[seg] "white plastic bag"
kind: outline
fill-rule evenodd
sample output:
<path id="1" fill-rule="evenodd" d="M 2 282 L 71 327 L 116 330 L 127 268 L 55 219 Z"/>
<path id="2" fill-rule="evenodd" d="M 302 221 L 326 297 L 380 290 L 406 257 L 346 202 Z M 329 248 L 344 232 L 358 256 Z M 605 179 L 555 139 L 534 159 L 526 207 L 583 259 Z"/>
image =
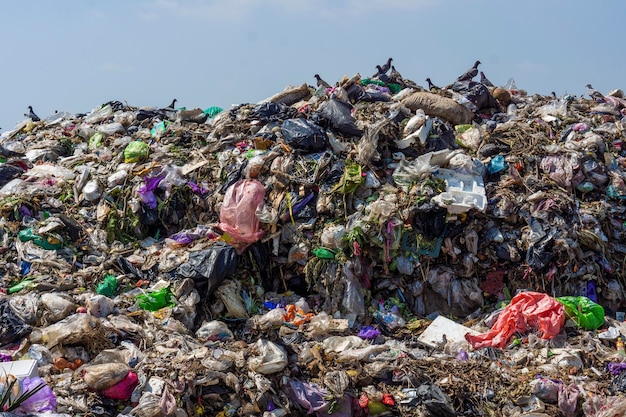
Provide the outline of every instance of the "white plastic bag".
<path id="1" fill-rule="evenodd" d="M 260 339 L 253 345 L 257 355 L 250 357 L 248 361 L 248 366 L 250 370 L 266 375 L 282 371 L 287 365 L 287 355 L 284 349 L 280 346 L 266 339 Z"/>

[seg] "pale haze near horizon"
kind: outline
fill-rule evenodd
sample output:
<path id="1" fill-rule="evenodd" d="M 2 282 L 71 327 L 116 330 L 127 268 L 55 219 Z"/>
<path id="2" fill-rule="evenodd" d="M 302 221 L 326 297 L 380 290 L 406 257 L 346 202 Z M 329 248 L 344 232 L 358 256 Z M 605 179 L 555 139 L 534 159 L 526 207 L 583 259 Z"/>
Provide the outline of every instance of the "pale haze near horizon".
<path id="1" fill-rule="evenodd" d="M 0 131 L 10 130 L 23 119 L 29 104 L 42 119 L 58 111 L 86 113 L 113 99 L 138 107 L 147 106 L 165 107 L 176 97 L 180 107 L 201 108 L 259 102 L 291 85 L 315 84 L 315 72 L 332 84 L 344 77 L 360 73 L 364 78 L 375 73 L 375 66 L 393 56 L 395 68 L 405 77 L 423 86 L 427 76 L 437 85 L 447 85 L 479 59 L 486 75 L 495 85 L 503 85 L 510 79 L 530 94 L 586 95 L 586 83 L 603 93 L 624 87 L 625 56 L 621 42 L 626 12 L 626 2 L 611 0 L 599 2 L 580 1 L 531 1 L 519 2 L 427 0 L 404 1 L 336 0 L 233 0 L 227 1 L 171 0 L 47 1 L 33 0 L 26 2 L 3 2 L 0 8 L 0 37 L 2 56 L 0 84 Z"/>

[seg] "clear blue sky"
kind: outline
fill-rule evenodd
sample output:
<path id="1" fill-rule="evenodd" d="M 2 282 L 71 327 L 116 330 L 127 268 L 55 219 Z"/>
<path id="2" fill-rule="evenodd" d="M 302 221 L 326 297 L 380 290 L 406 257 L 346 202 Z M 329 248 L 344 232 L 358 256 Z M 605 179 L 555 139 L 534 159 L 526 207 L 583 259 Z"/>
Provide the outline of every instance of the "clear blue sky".
<path id="1" fill-rule="evenodd" d="M 314 72 L 332 84 L 345 75 L 370 76 L 390 56 L 401 74 L 423 86 L 428 75 L 437 85 L 447 85 L 479 59 L 483 71 L 494 84 L 502 85 L 513 77 L 518 87 L 531 93 L 584 94 L 587 82 L 602 92 L 625 87 L 626 55 L 623 41 L 626 18 L 625 0 L 582 1 L 392 0 L 244 0 L 31 0 L 2 2 L 0 6 L 0 131 L 11 130 L 31 105 L 42 119 L 55 111 L 86 112 L 109 100 L 127 101 L 132 106 L 165 106 L 175 97 L 179 106 L 206 108 L 215 105 L 226 108 L 239 103 L 256 102 L 282 90 L 286 85 L 314 84 Z"/>

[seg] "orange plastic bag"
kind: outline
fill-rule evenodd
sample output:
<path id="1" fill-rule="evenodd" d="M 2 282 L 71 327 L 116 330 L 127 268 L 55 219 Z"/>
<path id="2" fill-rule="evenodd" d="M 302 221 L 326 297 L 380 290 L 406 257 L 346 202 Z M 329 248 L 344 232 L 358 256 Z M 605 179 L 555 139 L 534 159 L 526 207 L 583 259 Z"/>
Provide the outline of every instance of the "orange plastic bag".
<path id="1" fill-rule="evenodd" d="M 534 292 L 523 292 L 514 296 L 511 302 L 500 314 L 496 322 L 488 332 L 476 335 L 466 334 L 465 339 L 476 349 L 486 347 L 504 348 L 513 334 L 517 332 L 526 332 L 530 330 L 538 330 L 542 339 L 550 339 L 560 333 L 565 321 L 565 313 L 563 305 L 555 299 L 546 294 Z"/>
<path id="2" fill-rule="evenodd" d="M 264 231 L 259 229 L 259 221 L 256 215 L 257 208 L 262 205 L 265 195 L 265 190 L 263 184 L 257 180 L 243 179 L 233 184 L 227 189 L 220 212 L 220 219 L 219 228 L 228 234 L 228 242 L 240 253 L 249 245 L 259 240 L 263 235 Z"/>

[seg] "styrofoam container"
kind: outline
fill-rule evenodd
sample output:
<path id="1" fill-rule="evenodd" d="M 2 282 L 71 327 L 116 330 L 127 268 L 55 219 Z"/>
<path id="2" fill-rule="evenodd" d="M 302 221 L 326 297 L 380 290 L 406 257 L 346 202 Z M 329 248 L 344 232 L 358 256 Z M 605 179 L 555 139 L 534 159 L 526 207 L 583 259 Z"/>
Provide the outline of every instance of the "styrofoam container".
<path id="1" fill-rule="evenodd" d="M 13 375 L 19 380 L 29 376 L 30 378 L 39 376 L 38 371 L 37 360 L 17 360 L 19 361 L 4 362 L 0 362 L 0 376 L 9 375 Z"/>
<path id="2" fill-rule="evenodd" d="M 483 180 L 481 176 L 457 173 L 456 171 L 447 169 L 440 169 L 432 175 L 434 175 L 446 181 L 446 191 L 432 198 L 436 203 L 447 208 L 449 213 L 454 214 L 465 212 L 473 208 L 484 211 L 486 206 L 486 194 Z"/>

